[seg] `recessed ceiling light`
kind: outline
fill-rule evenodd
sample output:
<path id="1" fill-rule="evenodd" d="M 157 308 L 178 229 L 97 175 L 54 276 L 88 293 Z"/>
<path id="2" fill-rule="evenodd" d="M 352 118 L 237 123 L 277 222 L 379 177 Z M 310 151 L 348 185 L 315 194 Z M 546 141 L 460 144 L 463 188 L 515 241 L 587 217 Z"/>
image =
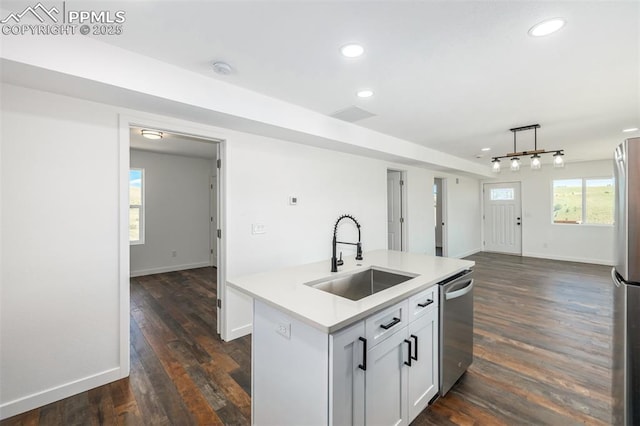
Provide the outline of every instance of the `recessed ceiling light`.
<path id="1" fill-rule="evenodd" d="M 623 132 L 628 133 L 630 132 L 634 132 L 639 130 L 639 128 L 635 127 L 633 128 L 628 128 L 623 130 Z"/>
<path id="2" fill-rule="evenodd" d="M 540 37 L 548 35 L 553 33 L 561 29 L 567 22 L 562 18 L 553 18 L 541 22 L 533 26 L 528 32 L 530 36 L 536 37 Z"/>
<path id="3" fill-rule="evenodd" d="M 489 151 L 492 149 L 488 147 L 485 148 L 482 148 L 481 151 L 485 151 L 483 152 Z"/>
<path id="4" fill-rule="evenodd" d="M 146 138 L 154 140 L 158 140 L 163 138 L 163 133 L 159 131 L 152 130 L 148 130 L 144 129 L 146 130 L 141 130 L 141 135 Z"/>
<path id="5" fill-rule="evenodd" d="M 368 98 L 372 96 L 373 96 L 373 91 L 369 90 L 362 90 L 357 92 L 357 96 L 361 98 Z"/>
<path id="6" fill-rule="evenodd" d="M 361 45 L 357 44 L 348 44 L 341 47 L 341 51 L 342 55 L 349 58 L 353 58 L 358 57 L 362 55 L 364 51 L 364 49 Z"/>

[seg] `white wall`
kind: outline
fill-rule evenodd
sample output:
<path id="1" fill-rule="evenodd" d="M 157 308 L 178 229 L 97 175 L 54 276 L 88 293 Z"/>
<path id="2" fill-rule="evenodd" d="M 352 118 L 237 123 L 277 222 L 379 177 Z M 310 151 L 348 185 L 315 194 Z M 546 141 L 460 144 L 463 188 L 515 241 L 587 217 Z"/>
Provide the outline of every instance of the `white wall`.
<path id="1" fill-rule="evenodd" d="M 445 218 L 447 256 L 459 258 L 468 256 L 481 250 L 481 199 L 480 182 L 475 179 L 462 176 L 446 175 L 446 220 Z"/>
<path id="2" fill-rule="evenodd" d="M 495 179 L 485 182 L 511 182 L 520 181 L 522 188 L 522 209 L 523 213 L 522 230 L 522 255 L 527 256 L 610 265 L 614 263 L 614 226 L 597 225 L 552 224 L 553 205 L 552 182 L 556 179 L 603 177 L 613 177 L 613 160 L 604 160 L 575 163 L 567 162 L 564 168 L 556 169 L 549 165 L 544 166 L 540 171 L 532 171 L 526 166 L 516 173 L 505 170 Z"/>
<path id="3" fill-rule="evenodd" d="M 0 341 L 0 416 L 5 417 L 126 375 L 128 366 L 121 365 L 120 351 L 118 232 L 118 134 L 116 114 L 108 107 L 9 86 L 2 86 L 1 170 L 2 178 L 2 247 Z"/>
<path id="4" fill-rule="evenodd" d="M 128 314 L 128 296 L 120 293 L 119 270 L 128 260 L 119 260 L 119 158 L 118 113 L 131 114 L 135 112 L 34 90 L 2 85 L 1 193 L 2 201 L 0 335 L 0 417 L 7 417 L 128 375 L 128 359 L 119 358 L 128 348 L 119 339 Z M 242 275 L 326 258 L 328 271 L 333 223 L 341 213 L 353 213 L 361 223 L 364 251 L 386 248 L 386 172 L 388 168 L 407 171 L 408 250 L 433 254 L 434 241 L 432 193 L 433 171 L 221 129 L 216 136 L 226 140 L 224 202 L 227 276 Z M 238 294 L 224 294 L 225 309 L 232 313 L 229 326 L 242 335 L 251 327 L 250 302 Z M 463 253 L 474 237 L 466 232 L 463 238 L 453 237 L 451 253 Z M 464 211 L 450 221 L 473 219 L 471 224 L 458 224 L 460 229 L 473 228 L 480 212 Z M 478 181 L 461 178 L 460 194 L 466 194 Z M 341 238 L 354 238 L 355 231 L 346 222 L 340 229 Z M 264 223 L 266 234 L 251 235 L 252 223 Z M 288 206 L 289 195 L 299 196 L 298 206 Z M 122 168 L 129 170 L 125 155 Z M 343 247 L 346 256 L 351 248 Z M 454 199 L 457 190 L 449 192 Z"/>
<path id="5" fill-rule="evenodd" d="M 407 171 L 406 187 L 408 202 L 408 247 L 411 252 L 434 253 L 433 214 L 431 187 L 434 175 L 428 170 L 393 164 L 383 161 L 250 135 L 234 134 L 227 145 L 227 235 L 228 277 L 271 270 L 298 264 L 327 260 L 327 272 L 330 268 L 331 244 L 334 223 L 341 214 L 349 213 L 355 216 L 361 225 L 363 251 L 387 248 L 386 174 L 388 168 Z M 252 314 L 251 299 L 231 289 L 226 289 L 225 302 L 231 314 L 227 328 L 231 331 L 228 340 L 251 332 Z M 352 223 L 345 220 L 339 228 L 340 239 L 355 241 L 358 233 Z M 266 233 L 255 235 L 251 233 L 252 223 L 265 225 Z M 356 252 L 349 246 L 339 246 L 345 256 Z M 289 195 L 298 197 L 298 203 L 295 207 L 288 204 Z"/>
<path id="6" fill-rule="evenodd" d="M 209 180 L 214 171 L 212 159 L 197 158 L 135 150 L 131 150 L 130 166 L 145 169 L 145 244 L 130 246 L 131 262 L 131 275 L 135 276 L 207 266 L 210 265 L 210 202 Z M 172 251 L 176 251 L 176 257 L 172 256 Z"/>

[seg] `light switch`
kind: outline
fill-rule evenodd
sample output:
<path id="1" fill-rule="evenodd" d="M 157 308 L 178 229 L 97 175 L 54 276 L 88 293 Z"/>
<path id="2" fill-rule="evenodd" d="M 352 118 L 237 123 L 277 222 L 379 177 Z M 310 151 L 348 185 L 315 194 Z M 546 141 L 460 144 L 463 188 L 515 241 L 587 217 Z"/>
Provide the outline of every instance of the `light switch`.
<path id="1" fill-rule="evenodd" d="M 266 232 L 266 227 L 264 224 L 256 223 L 257 224 L 252 224 L 252 234 L 265 234 Z"/>
<path id="2" fill-rule="evenodd" d="M 298 197 L 296 196 L 289 196 L 289 204 L 292 205 L 297 205 L 298 201 Z"/>

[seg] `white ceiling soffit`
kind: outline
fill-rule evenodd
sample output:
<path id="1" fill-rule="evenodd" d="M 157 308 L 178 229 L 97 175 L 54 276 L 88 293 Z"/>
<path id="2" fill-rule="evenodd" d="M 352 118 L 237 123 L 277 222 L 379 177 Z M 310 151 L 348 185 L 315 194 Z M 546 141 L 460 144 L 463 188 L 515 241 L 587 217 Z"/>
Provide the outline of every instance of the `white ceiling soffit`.
<path id="1" fill-rule="evenodd" d="M 486 165 L 491 154 L 501 155 L 513 149 L 510 128 L 540 122 L 539 147 L 566 149 L 567 161 L 610 158 L 613 147 L 628 135 L 620 133 L 623 128 L 640 127 L 640 80 L 639 42 L 640 2 L 634 1 L 404 1 L 321 1 L 317 2 L 229 1 L 221 2 L 138 2 L 122 4 L 127 13 L 127 31 L 120 37 L 101 37 L 103 41 L 206 75 L 329 115 L 349 104 L 374 112 L 377 116 L 358 121 L 358 125 Z M 536 39 L 527 33 L 534 24 L 553 17 L 564 17 L 568 24 L 558 33 Z M 360 42 L 366 50 L 361 58 L 350 59 L 341 56 L 338 48 L 347 43 Z M 211 64 L 215 59 L 230 62 L 235 72 L 225 77 L 212 72 Z M 362 88 L 373 89 L 375 96 L 361 100 L 354 94 Z M 523 136 L 518 148 L 532 149 L 532 141 Z M 483 159 L 474 158 L 486 147 L 492 149 Z"/>
<path id="2" fill-rule="evenodd" d="M 69 55 L 57 70 L 137 91 L 163 77 L 155 71 L 170 64 L 213 81 L 225 82 L 327 115 L 350 104 L 377 115 L 358 122 L 358 126 L 391 136 L 386 144 L 390 153 L 402 144 L 403 158 L 433 165 L 443 159 L 452 169 L 481 170 L 463 165 L 472 162 L 486 168 L 491 155 L 501 155 L 513 149 L 510 128 L 540 122 L 538 135 L 539 149 L 565 148 L 567 162 L 609 158 L 613 147 L 629 134 L 621 134 L 623 128 L 640 127 L 639 40 L 640 2 L 554 2 L 492 1 L 474 2 L 388 1 L 318 2 L 232 1 L 196 2 L 165 1 L 161 2 L 80 2 L 90 9 L 125 10 L 127 18 L 122 35 L 97 37 L 101 41 L 163 62 L 155 63 L 136 58 L 139 70 L 125 65 L 134 57 L 120 54 L 120 66 L 109 60 L 114 50 L 91 45 L 105 55 Z M 49 48 L 32 43 L 25 48 L 36 49 L 29 54 L 11 54 L 13 60 L 47 68 L 52 59 L 35 58 L 77 42 L 67 39 Z M 566 18 L 567 24 L 559 33 L 535 39 L 526 33 L 536 23 L 556 15 Z M 321 146 L 325 140 L 336 140 L 336 133 L 318 134 L 325 122 L 310 119 L 303 127 L 288 126 L 290 132 L 315 136 Z M 348 59 L 339 55 L 339 47 L 351 41 L 363 44 L 366 53 L 359 59 Z M 228 76 L 215 75 L 210 65 L 216 60 L 229 61 L 234 71 Z M 434 150 L 415 156 L 415 149 L 397 142 L 410 141 Z M 533 141 L 525 134 L 518 136 L 518 149 L 530 149 Z M 356 92 L 364 88 L 372 89 L 376 94 L 368 99 L 357 99 Z M 106 77 L 91 69 L 91 60 L 113 75 Z M 362 145 L 358 148 L 379 153 L 380 144 Z M 470 161 L 461 163 L 439 155 L 439 151 Z M 157 91 L 151 95 L 179 101 L 180 95 L 167 96 Z M 6 41 L 18 44 L 17 38 L 2 37 L 4 55 Z M 262 110 L 263 117 L 284 109 Z M 348 140 L 338 138 L 340 146 L 353 144 Z M 183 73 L 183 83 L 195 79 Z M 232 92 L 216 85 L 223 95 Z M 476 159 L 487 146 L 491 151 Z M 127 84 L 137 78 L 139 84 Z"/>

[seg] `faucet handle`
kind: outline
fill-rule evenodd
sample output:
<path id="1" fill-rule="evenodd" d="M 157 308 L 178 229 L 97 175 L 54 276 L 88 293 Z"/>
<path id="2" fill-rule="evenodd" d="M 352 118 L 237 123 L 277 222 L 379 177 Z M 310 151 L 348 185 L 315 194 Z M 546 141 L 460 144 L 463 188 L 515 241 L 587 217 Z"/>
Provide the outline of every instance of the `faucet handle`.
<path id="1" fill-rule="evenodd" d="M 340 266 L 344 264 L 343 260 L 342 259 L 342 252 L 340 252 L 340 257 L 337 261 L 337 265 Z"/>

